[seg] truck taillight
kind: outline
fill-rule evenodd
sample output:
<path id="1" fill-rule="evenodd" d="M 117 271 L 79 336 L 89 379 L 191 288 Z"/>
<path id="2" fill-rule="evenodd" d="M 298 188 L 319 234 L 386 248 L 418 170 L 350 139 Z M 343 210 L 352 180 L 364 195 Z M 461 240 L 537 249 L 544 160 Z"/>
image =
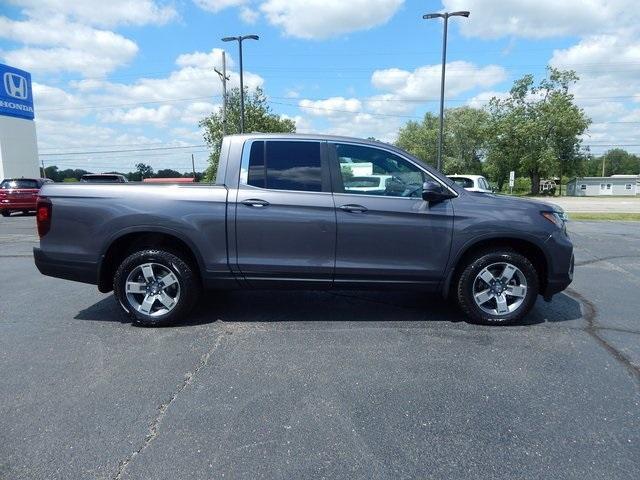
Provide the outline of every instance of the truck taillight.
<path id="1" fill-rule="evenodd" d="M 41 238 L 45 236 L 49 232 L 51 224 L 52 210 L 52 203 L 47 197 L 43 197 L 39 196 L 37 199 L 37 205 L 36 209 L 37 213 L 36 217 L 37 221 L 37 225 L 38 233 Z"/>

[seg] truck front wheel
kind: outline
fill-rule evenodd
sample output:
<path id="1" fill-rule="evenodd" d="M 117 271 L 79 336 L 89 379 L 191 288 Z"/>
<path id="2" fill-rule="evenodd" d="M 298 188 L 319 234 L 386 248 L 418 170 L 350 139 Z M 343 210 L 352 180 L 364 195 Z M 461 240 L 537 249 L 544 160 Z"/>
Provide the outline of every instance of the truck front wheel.
<path id="1" fill-rule="evenodd" d="M 512 324 L 521 321 L 534 305 L 538 294 L 538 274 L 533 264 L 525 257 L 510 249 L 498 249 L 482 252 L 471 259 L 460 275 L 457 286 L 457 296 L 460 307 L 471 321 L 483 324 Z"/>
<path id="2" fill-rule="evenodd" d="M 174 253 L 158 249 L 145 249 L 130 254 L 117 268 L 114 278 L 114 295 L 124 314 L 135 323 L 145 326 L 162 326 L 171 324 L 186 317 L 197 302 L 201 288 L 195 269 L 187 262 Z"/>

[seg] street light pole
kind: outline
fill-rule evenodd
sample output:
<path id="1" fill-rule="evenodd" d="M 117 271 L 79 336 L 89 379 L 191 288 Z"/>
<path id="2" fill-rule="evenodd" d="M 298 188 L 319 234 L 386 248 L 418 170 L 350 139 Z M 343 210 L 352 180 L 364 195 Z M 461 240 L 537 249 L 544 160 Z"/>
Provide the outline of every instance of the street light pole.
<path id="1" fill-rule="evenodd" d="M 446 61 L 448 27 L 448 21 L 449 17 L 456 16 L 469 17 L 470 12 L 466 11 L 459 11 L 455 12 L 435 13 L 422 15 L 424 19 L 442 18 L 444 22 L 443 35 L 442 61 L 441 78 L 441 82 L 439 124 L 438 150 L 437 155 L 437 170 L 440 171 L 442 166 L 443 146 L 444 122 L 444 109 L 445 87 Z"/>
<path id="2" fill-rule="evenodd" d="M 255 35 L 243 35 L 245 36 L 227 37 L 222 38 L 222 42 L 236 41 L 238 42 L 239 48 L 240 90 L 240 108 L 241 112 L 240 119 L 240 133 L 244 133 L 244 122 L 245 118 L 244 109 L 244 94 L 243 71 L 243 58 L 242 41 L 248 39 L 259 40 L 259 36 Z"/>

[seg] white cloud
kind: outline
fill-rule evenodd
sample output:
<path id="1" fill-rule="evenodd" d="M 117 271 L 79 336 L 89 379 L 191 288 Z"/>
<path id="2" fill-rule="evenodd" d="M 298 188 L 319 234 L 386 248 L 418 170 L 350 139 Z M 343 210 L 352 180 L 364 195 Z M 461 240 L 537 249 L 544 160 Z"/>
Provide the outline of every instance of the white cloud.
<path id="1" fill-rule="evenodd" d="M 87 114 L 88 110 L 82 110 L 83 104 L 82 98 L 60 88 L 47 85 L 36 82 L 32 83 L 34 103 L 34 109 L 39 119 L 40 117 L 40 111 L 44 109 L 43 118 L 54 120 L 77 119 Z"/>
<path id="2" fill-rule="evenodd" d="M 165 77 L 151 78 L 140 78 L 130 83 L 120 83 L 103 80 L 87 79 L 70 82 L 67 90 L 38 83 L 34 84 L 34 93 L 36 100 L 36 113 L 38 120 L 70 119 L 76 117 L 94 115 L 97 122 L 112 124 L 137 125 L 141 127 L 150 126 L 157 128 L 175 127 L 177 122 L 196 127 L 200 120 L 220 107 L 222 85 L 212 67 L 221 68 L 221 49 L 214 49 L 209 52 L 192 52 L 181 55 L 176 59 L 177 68 Z M 252 90 L 263 84 L 263 78 L 245 70 L 245 86 Z M 227 63 L 230 80 L 227 87 L 234 88 L 239 85 L 239 74 L 231 68 L 235 64 L 230 56 Z"/>
<path id="3" fill-rule="evenodd" d="M 260 8 L 271 24 L 281 27 L 285 34 L 295 37 L 309 39 L 318 39 L 331 37 L 369 28 L 386 23 L 396 12 L 403 3 L 403 0 L 267 0 L 261 4 Z"/>
<path id="4" fill-rule="evenodd" d="M 427 101 L 439 98 L 441 65 L 427 65 L 411 71 L 394 68 L 373 71 L 371 82 L 374 87 L 383 92 L 363 99 L 356 98 L 334 97 L 317 100 L 303 99 L 297 103 L 305 114 L 324 119 L 328 122 L 327 132 L 342 135 L 367 137 L 373 136 L 384 141 L 394 141 L 399 127 L 409 119 L 414 118 L 413 114 L 418 106 L 423 106 Z M 468 62 L 457 61 L 447 64 L 448 71 L 446 96 L 451 99 L 478 87 L 486 88 L 502 82 L 507 76 L 503 68 L 495 65 L 481 67 Z"/>
<path id="5" fill-rule="evenodd" d="M 343 117 L 345 113 L 355 113 L 361 110 L 362 104 L 360 100 L 353 98 L 349 99 L 342 97 L 334 97 L 321 100 L 312 100 L 304 99 L 299 102 L 299 106 L 307 111 L 312 115 L 318 116 L 335 117 Z"/>
<path id="6" fill-rule="evenodd" d="M 595 32 L 609 31 L 613 32 L 638 23 L 638 0 L 522 0 L 517 1 L 491 0 L 442 0 L 446 11 L 471 10 L 471 16 L 467 19 L 455 19 L 464 35 L 485 38 L 497 38 L 507 36 L 531 38 L 541 38 L 574 35 L 585 35 Z"/>
<path id="7" fill-rule="evenodd" d="M 247 3 L 247 0 L 193 0 L 196 5 L 204 10 L 216 13 L 224 9 L 231 7 L 235 7 L 243 5 Z"/>
<path id="8" fill-rule="evenodd" d="M 70 22 L 62 15 L 54 15 L 47 18 L 16 21 L 0 16 L 0 37 L 23 43 L 25 47 L 5 51 L 3 56 L 10 63 L 34 72 L 44 72 L 65 71 L 76 72 L 86 75 L 103 75 L 128 62 L 137 54 L 138 48 L 134 42 L 114 32 L 96 29 L 82 24 Z"/>
<path id="9" fill-rule="evenodd" d="M 200 52 L 200 51 L 189 53 L 179 55 L 176 61 L 176 64 L 181 67 L 191 67 L 205 69 L 211 69 L 216 68 L 221 69 L 222 65 L 222 54 L 224 50 L 219 48 L 215 48 L 208 52 Z M 232 59 L 229 55 L 225 55 L 226 59 L 227 68 L 233 67 Z"/>
<path id="10" fill-rule="evenodd" d="M 412 72 L 394 68 L 375 71 L 372 76 L 372 85 L 381 90 L 387 90 L 394 94 L 398 100 L 422 100 L 439 98 L 441 74 L 441 65 L 428 65 L 416 69 Z M 465 61 L 456 61 L 447 63 L 446 95 L 450 98 L 477 87 L 488 87 L 501 82 L 506 79 L 506 73 L 503 67 L 495 65 L 480 67 Z"/>
<path id="11" fill-rule="evenodd" d="M 487 105 L 492 98 L 504 99 L 508 97 L 508 92 L 490 91 L 485 91 L 478 94 L 471 98 L 466 102 L 468 106 L 475 108 L 482 108 Z"/>
<path id="12" fill-rule="evenodd" d="M 187 124 L 196 125 L 204 118 L 220 108 L 220 104 L 215 104 L 208 102 L 194 102 L 187 105 L 183 110 L 181 114 L 180 121 Z"/>
<path id="13" fill-rule="evenodd" d="M 157 108 L 137 107 L 129 109 L 117 109 L 99 114 L 100 120 L 106 123 L 125 124 L 148 124 L 165 125 L 172 118 L 178 114 L 177 110 L 172 105 L 163 105 Z"/>
<path id="14" fill-rule="evenodd" d="M 256 23 L 259 17 L 259 12 L 251 8 L 247 7 L 242 7 L 240 10 L 240 19 L 244 22 L 252 25 Z"/>
<path id="15" fill-rule="evenodd" d="M 177 17 L 177 13 L 172 5 L 161 5 L 157 2 L 150 0 L 110 0 L 106 1 L 102 0 L 10 0 L 11 3 L 23 8 L 27 15 L 42 20 L 52 15 L 63 15 L 80 23 L 108 27 L 122 24 L 131 25 L 164 24 Z"/>

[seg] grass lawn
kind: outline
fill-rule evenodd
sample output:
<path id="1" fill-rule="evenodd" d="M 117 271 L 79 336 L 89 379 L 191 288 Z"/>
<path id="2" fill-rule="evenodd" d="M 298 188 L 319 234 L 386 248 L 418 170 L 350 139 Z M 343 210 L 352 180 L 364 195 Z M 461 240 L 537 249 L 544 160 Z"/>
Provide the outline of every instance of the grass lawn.
<path id="1" fill-rule="evenodd" d="M 570 220 L 590 220 L 613 221 L 640 221 L 640 213 L 616 213 L 594 212 L 579 212 L 573 213 L 569 212 L 568 214 Z"/>

